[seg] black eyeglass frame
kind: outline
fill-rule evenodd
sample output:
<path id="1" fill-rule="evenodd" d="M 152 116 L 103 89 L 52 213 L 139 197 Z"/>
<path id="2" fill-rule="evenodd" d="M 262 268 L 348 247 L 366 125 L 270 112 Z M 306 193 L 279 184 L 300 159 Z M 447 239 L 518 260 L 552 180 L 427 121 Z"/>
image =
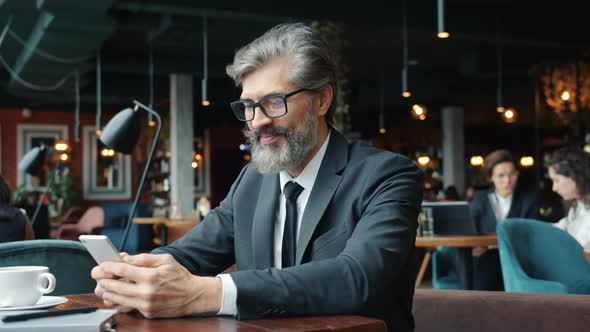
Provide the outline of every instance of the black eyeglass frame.
<path id="1" fill-rule="evenodd" d="M 239 105 L 249 100 L 241 100 L 235 101 L 230 103 L 230 106 L 236 118 L 240 121 L 246 122 L 254 119 L 256 111 L 256 107 L 260 109 L 266 117 L 271 118 L 278 118 L 284 116 L 288 113 L 288 106 L 287 99 L 295 95 L 304 91 L 311 91 L 311 89 L 306 88 L 302 88 L 283 95 L 272 95 L 266 96 L 262 98 L 257 102 L 252 102 L 251 106 L 253 110 L 251 119 L 241 119 L 238 114 L 243 114 L 243 111 L 237 111 L 234 107 L 234 105 Z M 285 111 L 282 115 L 272 116 L 268 114 L 262 104 L 266 100 L 271 99 L 272 98 L 281 98 L 285 106 Z"/>

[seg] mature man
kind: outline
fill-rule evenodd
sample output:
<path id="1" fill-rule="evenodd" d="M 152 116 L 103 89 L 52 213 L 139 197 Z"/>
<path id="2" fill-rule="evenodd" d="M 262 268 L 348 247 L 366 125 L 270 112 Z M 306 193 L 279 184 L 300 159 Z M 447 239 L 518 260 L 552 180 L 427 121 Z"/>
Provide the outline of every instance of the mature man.
<path id="1" fill-rule="evenodd" d="M 416 166 L 405 157 L 359 144 L 350 144 L 329 124 L 334 112 L 334 68 L 326 44 L 309 28 L 302 24 L 283 24 L 275 27 L 237 52 L 233 63 L 227 67 L 227 72 L 243 90 L 239 101 L 230 104 L 238 120 L 248 122 L 245 134 L 252 146 L 252 162 L 242 170 L 224 201 L 206 217 L 203 223 L 169 246 L 154 251 L 154 255 L 126 256 L 123 263 L 104 263 L 93 270 L 92 275 L 98 282 L 95 294 L 124 311 L 136 309 L 147 317 L 171 317 L 202 313 L 236 315 L 240 320 L 271 316 L 338 314 L 361 314 L 385 319 L 390 330 L 409 331 L 414 328 L 411 311 L 415 276 L 412 261 L 418 213 L 422 195 L 422 177 Z M 238 272 L 217 275 L 235 263 Z M 122 279 L 110 279 L 114 274 Z"/>

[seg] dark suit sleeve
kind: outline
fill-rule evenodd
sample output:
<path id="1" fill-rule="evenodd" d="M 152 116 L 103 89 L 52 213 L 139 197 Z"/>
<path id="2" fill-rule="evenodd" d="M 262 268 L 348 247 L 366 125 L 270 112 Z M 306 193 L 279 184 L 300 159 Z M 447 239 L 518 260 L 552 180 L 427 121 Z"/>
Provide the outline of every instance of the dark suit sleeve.
<path id="1" fill-rule="evenodd" d="M 525 218 L 541 220 L 540 209 L 541 205 L 540 200 L 540 196 L 535 193 L 528 193 L 527 196 L 527 204 L 524 217 Z"/>
<path id="2" fill-rule="evenodd" d="M 307 263 L 284 269 L 271 268 L 262 270 L 249 270 L 230 273 L 238 291 L 237 297 L 238 319 L 251 319 L 266 316 L 308 315 L 359 313 L 378 305 L 386 291 L 386 287 L 397 277 L 409 254 L 414 249 L 417 223 L 417 216 L 422 197 L 422 180 L 421 173 L 413 163 L 407 159 L 398 156 L 367 163 L 375 166 L 353 175 L 365 180 L 359 182 L 358 190 L 349 194 L 359 196 L 359 201 L 363 208 L 363 212 L 343 251 L 336 257 Z M 351 209 L 348 205 L 342 209 Z"/>
<path id="3" fill-rule="evenodd" d="M 248 167 L 243 168 L 239 176 L 233 184 L 227 197 L 221 202 L 219 206 L 211 211 L 206 217 L 201 224 L 194 228 L 184 236 L 167 247 L 155 249 L 152 253 L 157 254 L 163 254 L 167 253 L 173 255 L 175 259 L 192 273 L 203 276 L 209 276 L 218 274 L 230 266 L 235 262 L 234 247 L 234 231 L 232 201 L 236 188 L 240 182 Z"/>
<path id="4" fill-rule="evenodd" d="M 476 227 L 477 232 L 480 234 L 482 233 L 484 228 L 483 225 L 483 210 L 482 212 L 483 206 L 483 200 L 488 195 L 484 195 L 483 192 L 476 192 L 470 205 L 470 211 L 471 217 Z"/>

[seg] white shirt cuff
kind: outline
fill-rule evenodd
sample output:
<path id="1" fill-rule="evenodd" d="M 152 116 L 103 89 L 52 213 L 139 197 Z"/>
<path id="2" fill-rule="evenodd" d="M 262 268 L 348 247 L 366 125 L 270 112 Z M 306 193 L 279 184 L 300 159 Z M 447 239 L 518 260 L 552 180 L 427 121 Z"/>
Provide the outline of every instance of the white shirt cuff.
<path id="1" fill-rule="evenodd" d="M 219 274 L 218 276 L 222 281 L 222 304 L 220 309 L 217 315 L 229 315 L 233 316 L 237 315 L 237 288 L 233 280 L 229 274 Z"/>

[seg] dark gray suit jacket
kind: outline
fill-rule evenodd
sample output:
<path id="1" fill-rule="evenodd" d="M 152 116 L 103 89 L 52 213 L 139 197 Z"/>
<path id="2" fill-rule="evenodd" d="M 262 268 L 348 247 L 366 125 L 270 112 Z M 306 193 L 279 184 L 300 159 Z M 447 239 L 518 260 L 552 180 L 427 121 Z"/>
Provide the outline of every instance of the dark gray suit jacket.
<path id="1" fill-rule="evenodd" d="M 271 316 L 343 314 L 360 314 L 384 319 L 391 331 L 412 331 L 414 324 L 411 311 L 415 277 L 414 251 L 418 212 L 422 196 L 422 175 L 413 162 L 402 156 L 360 144 L 348 144 L 342 135 L 332 129 L 330 141 L 303 215 L 297 250 L 297 265 L 283 270 L 273 267 L 273 232 L 280 192 L 278 175 L 262 175 L 249 165 L 244 168 L 220 206 L 210 212 L 203 223 L 169 246 L 153 252 L 171 254 L 192 273 L 200 275 L 217 275 L 235 262 L 238 271 L 230 274 L 237 287 L 238 319 L 249 319 Z"/>

